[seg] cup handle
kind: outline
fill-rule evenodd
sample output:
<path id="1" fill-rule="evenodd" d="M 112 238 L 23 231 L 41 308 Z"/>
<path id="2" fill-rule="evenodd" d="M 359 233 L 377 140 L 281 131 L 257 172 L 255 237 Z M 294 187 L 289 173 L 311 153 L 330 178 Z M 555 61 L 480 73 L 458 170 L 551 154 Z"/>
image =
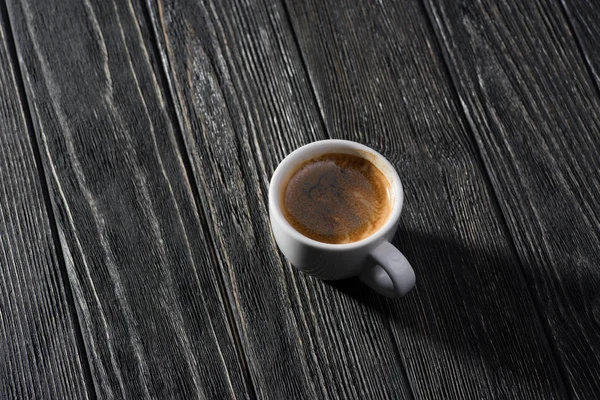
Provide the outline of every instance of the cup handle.
<path id="1" fill-rule="evenodd" d="M 389 242 L 385 241 L 374 249 L 370 255 L 375 264 L 365 268 L 359 275 L 360 280 L 382 295 L 394 298 L 403 296 L 409 292 L 413 287 L 416 281 L 415 274 L 411 266 L 403 254 Z"/>

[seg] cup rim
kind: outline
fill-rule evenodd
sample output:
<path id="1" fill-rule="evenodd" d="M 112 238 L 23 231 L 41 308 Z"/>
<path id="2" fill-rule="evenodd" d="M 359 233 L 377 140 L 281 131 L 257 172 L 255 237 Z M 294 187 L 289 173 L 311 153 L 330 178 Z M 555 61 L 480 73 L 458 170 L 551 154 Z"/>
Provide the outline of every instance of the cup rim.
<path id="1" fill-rule="evenodd" d="M 277 218 L 285 232 L 296 240 L 310 246 L 336 251 L 350 250 L 369 245 L 381 239 L 384 233 L 397 224 L 403 206 L 404 196 L 402 183 L 395 168 L 383 155 L 371 148 L 360 143 L 338 139 L 326 139 L 313 142 L 300 147 L 289 154 L 281 161 L 274 172 L 269 185 L 269 207 L 272 217 Z M 386 171 L 382 171 L 386 177 L 390 178 L 395 197 L 393 207 L 387 220 L 379 229 L 367 237 L 355 242 L 339 244 L 321 242 L 307 237 L 292 227 L 283 214 L 281 207 L 279 194 L 284 176 L 291 168 L 311 157 L 301 158 L 306 154 L 310 154 L 315 150 L 324 147 L 338 147 L 342 149 L 352 149 L 369 153 L 377 158 L 378 168 L 382 170 L 381 166 L 385 167 Z M 301 159 L 295 163 L 295 159 Z"/>

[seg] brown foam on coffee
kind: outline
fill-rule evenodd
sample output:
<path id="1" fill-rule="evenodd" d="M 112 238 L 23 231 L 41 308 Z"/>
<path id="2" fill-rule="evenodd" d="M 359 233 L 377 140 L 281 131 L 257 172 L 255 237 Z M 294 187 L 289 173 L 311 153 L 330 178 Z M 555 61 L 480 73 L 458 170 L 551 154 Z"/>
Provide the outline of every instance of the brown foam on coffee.
<path id="1" fill-rule="evenodd" d="M 299 232 L 308 237 L 321 242 L 338 244 L 354 242 L 366 238 L 379 229 L 387 220 L 392 207 L 390 184 L 382 172 L 368 160 L 355 155 L 335 153 L 328 153 L 303 163 L 289 180 L 283 192 L 282 207 L 285 218 Z"/>

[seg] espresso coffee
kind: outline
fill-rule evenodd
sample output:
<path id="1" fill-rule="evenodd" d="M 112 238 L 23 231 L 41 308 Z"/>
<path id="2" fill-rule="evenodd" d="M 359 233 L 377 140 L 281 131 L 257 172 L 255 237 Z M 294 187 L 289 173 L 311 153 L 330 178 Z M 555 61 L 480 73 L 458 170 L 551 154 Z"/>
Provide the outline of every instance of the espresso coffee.
<path id="1" fill-rule="evenodd" d="M 304 162 L 290 178 L 282 194 L 282 209 L 285 217 L 292 227 L 305 236 L 324 243 L 341 244 L 355 242 L 370 236 L 382 226 L 388 218 L 392 208 L 392 195 L 390 185 L 384 174 L 372 163 L 366 159 L 356 155 L 336 153 L 328 153 Z"/>

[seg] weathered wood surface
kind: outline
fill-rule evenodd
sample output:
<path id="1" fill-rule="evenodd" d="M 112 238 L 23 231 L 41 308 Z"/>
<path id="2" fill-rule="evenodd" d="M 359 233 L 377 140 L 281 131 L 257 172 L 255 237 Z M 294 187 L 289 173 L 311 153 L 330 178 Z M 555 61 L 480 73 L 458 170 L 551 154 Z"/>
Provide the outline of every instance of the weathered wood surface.
<path id="1" fill-rule="evenodd" d="M 513 398 L 597 398 L 600 358 L 600 216 L 599 53 L 598 6 L 586 0 L 514 3 L 426 0 L 419 2 L 358 1 L 228 0 L 60 1 L 10 0 L 0 15 L 0 398 Z M 268 181 L 279 160 L 301 144 L 330 137 L 356 140 L 379 150 L 397 166 L 406 188 L 405 210 L 396 243 L 417 269 L 417 288 L 403 300 L 385 300 L 354 280 L 327 284 L 296 272 L 281 256 L 270 233 L 267 211 Z"/>
<path id="2" fill-rule="evenodd" d="M 247 397 L 249 392 L 244 365 L 237 351 L 236 334 L 215 263 L 215 253 L 204 233 L 206 222 L 197 211 L 178 144 L 174 116 L 168 104 L 159 73 L 161 67 L 152 50 L 151 36 L 138 4 L 111 1 L 77 2 L 64 1 L 42 2 L 24 0 L 9 2 L 9 10 L 29 101 L 62 243 L 94 383 L 99 398 L 216 398 Z"/>
<path id="3" fill-rule="evenodd" d="M 19 87 L 19 70 L 13 45 L 6 9 L 0 4 L 0 398 L 88 398 L 90 388 L 89 371 L 86 376 L 87 361 L 82 347 L 78 347 L 78 329 L 72 298 L 65 285 L 56 246 L 58 237 L 53 235 L 35 151 L 35 142 L 31 142 L 27 121 L 26 101 Z"/>
<path id="4" fill-rule="evenodd" d="M 267 196 L 269 179 L 277 164 L 285 155 L 302 144 L 327 137 L 325 132 L 282 5 L 268 2 L 208 1 L 185 0 L 177 2 L 148 1 L 152 19 L 190 158 L 195 180 L 217 256 L 228 288 L 256 393 L 259 398 L 409 398 L 411 394 L 384 315 L 324 283 L 298 273 L 282 258 L 270 233 Z M 366 299 L 377 296 L 364 287 Z"/>
<path id="5" fill-rule="evenodd" d="M 574 398 L 600 398 L 600 206 L 600 99 L 597 84 L 589 73 L 564 11 L 558 2 L 490 2 L 486 1 L 446 2 L 429 0 L 428 5 L 466 115 L 477 142 L 521 261 L 523 273 L 534 296 L 557 356 L 563 368 L 569 391 Z M 579 10 L 589 16 L 580 16 L 577 20 L 591 22 L 593 9 L 588 6 Z M 583 33 L 584 24 L 575 22 L 587 50 L 592 44 Z M 587 59 L 597 68 L 595 53 L 587 52 Z M 587 34 L 596 34 L 598 26 L 590 26 Z"/>
<path id="6" fill-rule="evenodd" d="M 416 398 L 563 398 L 566 394 L 559 369 L 537 314 L 512 243 L 469 130 L 462 114 L 426 15 L 416 2 L 376 2 L 352 1 L 339 8 L 335 1 L 290 1 L 287 5 L 327 129 L 333 137 L 357 140 L 378 149 L 392 161 L 405 181 L 406 205 L 396 243 L 414 265 L 417 275 L 416 291 L 401 301 L 388 301 L 386 312 Z"/>
<path id="7" fill-rule="evenodd" d="M 569 22 L 569 32 L 580 47 L 587 65 L 595 81 L 600 92 L 600 48 L 597 43 L 600 38 L 600 3 L 593 0 L 561 0 Z"/>

